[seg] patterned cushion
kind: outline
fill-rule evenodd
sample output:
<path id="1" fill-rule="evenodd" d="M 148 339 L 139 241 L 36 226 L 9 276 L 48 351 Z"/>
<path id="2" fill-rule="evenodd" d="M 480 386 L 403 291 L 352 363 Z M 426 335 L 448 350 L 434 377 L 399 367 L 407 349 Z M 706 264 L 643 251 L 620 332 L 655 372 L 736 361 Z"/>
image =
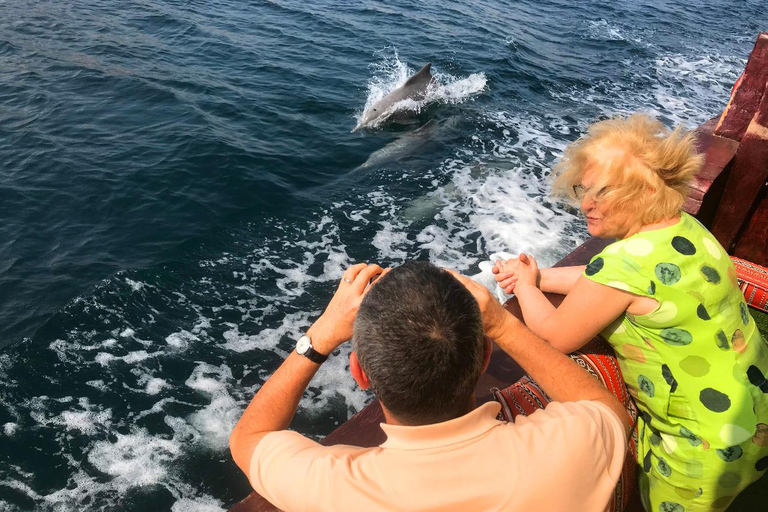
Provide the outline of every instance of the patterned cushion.
<path id="1" fill-rule="evenodd" d="M 745 297 L 747 304 L 757 309 L 768 311 L 768 268 L 763 267 L 742 259 L 731 257 L 736 269 L 739 286 Z"/>
<path id="2" fill-rule="evenodd" d="M 634 428 L 637 420 L 637 409 L 633 400 L 628 393 L 616 359 L 608 344 L 597 338 L 595 338 L 581 350 L 569 355 L 573 360 L 609 389 L 627 409 L 632 427 L 632 433 L 624 466 L 608 510 L 614 512 L 622 512 L 631 501 L 637 487 L 636 470 L 637 466 L 636 457 L 637 435 Z M 492 389 L 495 399 L 503 405 L 498 419 L 512 421 L 520 414 L 527 416 L 539 409 L 543 409 L 551 400 L 535 381 L 526 375 L 514 384 L 502 390 L 496 388 Z"/>

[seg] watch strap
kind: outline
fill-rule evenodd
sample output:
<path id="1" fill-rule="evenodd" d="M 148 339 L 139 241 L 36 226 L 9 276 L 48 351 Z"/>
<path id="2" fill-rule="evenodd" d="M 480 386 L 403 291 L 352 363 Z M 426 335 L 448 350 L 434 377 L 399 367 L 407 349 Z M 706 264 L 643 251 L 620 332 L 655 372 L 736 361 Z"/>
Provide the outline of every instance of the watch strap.
<path id="1" fill-rule="evenodd" d="M 319 352 L 313 347 L 312 342 L 310 337 L 304 334 L 299 341 L 299 346 L 304 344 L 301 342 L 305 342 L 307 348 L 302 351 L 299 351 L 299 347 L 297 344 L 297 353 L 305 357 L 311 361 L 317 364 L 322 364 L 328 359 L 328 355 L 323 354 Z"/>

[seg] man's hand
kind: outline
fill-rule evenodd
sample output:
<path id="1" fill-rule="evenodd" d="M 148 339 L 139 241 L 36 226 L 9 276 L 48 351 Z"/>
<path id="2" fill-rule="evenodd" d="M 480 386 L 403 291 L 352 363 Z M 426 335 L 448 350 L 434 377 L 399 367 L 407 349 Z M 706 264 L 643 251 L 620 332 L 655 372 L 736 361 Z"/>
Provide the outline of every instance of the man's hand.
<path id="1" fill-rule="evenodd" d="M 345 271 L 336 291 L 321 317 L 311 326 L 307 333 L 310 338 L 315 349 L 322 354 L 328 355 L 339 346 L 352 338 L 354 320 L 363 298 L 369 289 L 371 282 L 386 273 L 390 269 L 384 270 L 378 265 L 361 263 L 353 266 Z"/>
<path id="2" fill-rule="evenodd" d="M 230 448 L 234 461 L 246 475 L 250 477 L 250 464 L 254 451 L 264 436 L 271 432 L 282 430 L 288 427 L 295 413 L 302 394 L 320 366 L 293 351 L 278 369 L 264 384 L 256 394 L 235 427 L 229 439 Z M 316 350 L 323 354 L 329 354 L 344 342 L 351 338 L 354 319 L 372 280 L 386 273 L 377 265 L 358 264 L 347 269 L 334 295 L 323 314 L 307 332 Z"/>
<path id="3" fill-rule="evenodd" d="M 487 288 L 464 276 L 454 271 L 446 269 L 453 276 L 462 283 L 473 296 L 478 303 L 482 314 L 484 330 L 487 336 L 493 339 L 499 339 L 505 331 L 517 329 L 522 326 L 519 320 L 506 310 L 496 298 L 491 294 Z"/>

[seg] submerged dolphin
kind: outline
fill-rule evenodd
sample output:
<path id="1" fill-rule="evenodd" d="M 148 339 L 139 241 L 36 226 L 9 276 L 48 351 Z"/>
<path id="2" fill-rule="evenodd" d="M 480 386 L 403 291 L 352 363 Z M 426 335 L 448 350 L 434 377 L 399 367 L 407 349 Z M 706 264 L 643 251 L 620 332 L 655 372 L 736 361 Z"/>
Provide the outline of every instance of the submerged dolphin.
<path id="1" fill-rule="evenodd" d="M 396 111 L 392 108 L 399 102 L 408 99 L 419 101 L 424 99 L 428 86 L 432 83 L 433 78 L 430 72 L 431 63 L 427 63 L 422 69 L 412 76 L 401 86 L 390 92 L 374 104 L 371 108 L 364 112 L 361 120 L 352 131 L 352 133 L 364 127 L 379 123 L 391 116 Z"/>

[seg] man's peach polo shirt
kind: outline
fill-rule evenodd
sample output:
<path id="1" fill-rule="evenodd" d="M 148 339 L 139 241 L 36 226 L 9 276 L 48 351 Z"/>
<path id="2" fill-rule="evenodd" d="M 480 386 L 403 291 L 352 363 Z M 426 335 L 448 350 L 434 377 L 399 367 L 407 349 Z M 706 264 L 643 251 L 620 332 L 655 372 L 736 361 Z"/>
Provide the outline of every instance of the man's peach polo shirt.
<path id="1" fill-rule="evenodd" d="M 292 511 L 462 511 L 599 512 L 605 509 L 621 471 L 626 448 L 624 430 L 615 413 L 600 403 L 584 401 L 552 404 L 528 417 L 519 416 L 513 424 L 496 420 L 501 405 L 490 402 L 463 416 L 443 423 L 414 427 L 382 424 L 388 440 L 378 447 L 362 448 L 344 445 L 323 446 L 294 432 L 284 431 L 267 434 L 257 446 L 251 462 L 251 484 L 256 491 L 282 510 Z"/>

